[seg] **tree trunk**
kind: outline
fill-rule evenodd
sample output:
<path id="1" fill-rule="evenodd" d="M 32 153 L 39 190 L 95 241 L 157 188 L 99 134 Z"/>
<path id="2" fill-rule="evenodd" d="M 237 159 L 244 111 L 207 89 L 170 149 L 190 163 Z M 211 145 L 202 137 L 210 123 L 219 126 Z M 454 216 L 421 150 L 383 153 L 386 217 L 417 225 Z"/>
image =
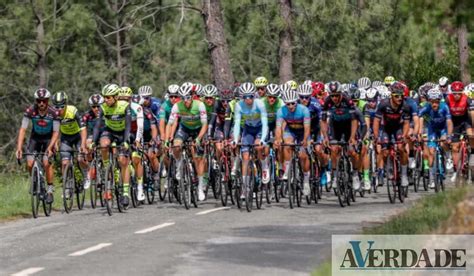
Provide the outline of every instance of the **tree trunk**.
<path id="1" fill-rule="evenodd" d="M 465 23 L 461 23 L 457 28 L 458 46 L 459 53 L 460 71 L 460 77 L 462 82 L 466 84 L 470 83 L 469 60 L 469 48 L 467 40 L 467 28 Z"/>
<path id="2" fill-rule="evenodd" d="M 292 79 L 293 78 L 292 63 L 292 27 L 291 10 L 292 6 L 291 4 L 291 0 L 279 0 L 280 8 L 280 12 L 284 22 L 284 26 L 283 30 L 279 34 L 280 38 L 279 53 L 280 60 L 279 69 L 279 74 L 280 82 L 282 83 Z"/>
<path id="3" fill-rule="evenodd" d="M 128 81 L 126 69 L 127 63 L 127 58 L 125 54 L 123 49 L 127 38 L 126 30 L 120 30 L 123 26 L 120 21 L 121 17 L 121 11 L 119 5 L 118 0 L 115 0 L 112 5 L 113 12 L 115 13 L 115 20 L 114 24 L 115 30 L 115 46 L 116 56 L 117 70 L 117 74 L 116 78 L 119 85 L 122 86 L 128 85 Z"/>
<path id="4" fill-rule="evenodd" d="M 361 16 L 362 15 L 362 11 L 365 7 L 365 1 L 363 0 L 357 0 L 357 12 L 358 16 Z"/>
<path id="5" fill-rule="evenodd" d="M 224 24 L 222 16 L 220 0 L 202 0 L 202 14 L 205 26 L 206 38 L 208 42 L 208 48 L 212 69 L 212 77 L 214 82 L 218 89 L 225 89 L 234 83 L 234 78 L 230 64 L 229 53 L 224 31 Z"/>
<path id="6" fill-rule="evenodd" d="M 47 61 L 46 59 L 47 55 L 47 51 L 46 46 L 44 41 L 45 37 L 43 11 L 40 3 L 37 5 L 35 5 L 35 0 L 31 1 L 33 11 L 37 21 L 36 30 L 36 48 L 37 62 L 37 66 L 39 81 L 39 87 L 47 87 Z"/>

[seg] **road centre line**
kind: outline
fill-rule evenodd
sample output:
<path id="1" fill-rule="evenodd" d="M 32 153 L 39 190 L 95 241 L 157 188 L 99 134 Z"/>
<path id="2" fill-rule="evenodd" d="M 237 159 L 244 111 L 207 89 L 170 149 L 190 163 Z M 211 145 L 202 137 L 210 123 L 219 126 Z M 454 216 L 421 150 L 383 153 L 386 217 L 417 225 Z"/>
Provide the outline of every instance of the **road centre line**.
<path id="1" fill-rule="evenodd" d="M 176 223 L 174 222 L 168 222 L 166 223 L 165 223 L 148 228 L 141 230 L 135 232 L 135 234 L 143 234 L 147 233 L 160 229 L 170 226 L 174 225 Z"/>
<path id="2" fill-rule="evenodd" d="M 12 276 L 26 276 L 31 275 L 40 271 L 44 270 L 44 267 L 30 267 L 32 268 L 28 268 L 13 274 L 10 275 Z"/>
<path id="3" fill-rule="evenodd" d="M 69 254 L 69 256 L 81 256 L 91 252 L 93 252 L 109 246 L 113 244 L 111 243 L 100 243 L 96 245 L 73 253 Z"/>
<path id="4" fill-rule="evenodd" d="M 230 207 L 218 207 L 220 208 L 216 208 L 208 210 L 202 211 L 195 214 L 197 215 L 203 215 L 218 211 L 223 210 L 230 209 Z"/>

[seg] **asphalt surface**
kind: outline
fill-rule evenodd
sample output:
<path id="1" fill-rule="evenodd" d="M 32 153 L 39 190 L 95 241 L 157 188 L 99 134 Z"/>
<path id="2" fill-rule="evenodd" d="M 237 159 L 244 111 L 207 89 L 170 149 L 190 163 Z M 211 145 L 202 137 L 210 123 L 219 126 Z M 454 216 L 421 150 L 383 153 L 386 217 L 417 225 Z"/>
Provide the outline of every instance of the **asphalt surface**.
<path id="1" fill-rule="evenodd" d="M 305 201 L 301 208 L 290 209 L 286 199 L 279 203 L 265 204 L 262 209 L 249 213 L 234 206 L 213 210 L 222 206 L 219 201 L 212 199 L 200 203 L 199 208 L 185 210 L 184 206 L 162 202 L 152 205 L 144 205 L 136 209 L 131 208 L 121 215 L 117 210 L 110 218 L 104 208 L 92 209 L 87 205 L 84 211 L 75 210 L 70 215 L 57 210 L 49 217 L 40 217 L 36 219 L 24 219 L 0 224 L 0 276 L 21 273 L 16 275 L 208 275 L 307 275 L 331 256 L 331 234 L 352 234 L 360 232 L 362 228 L 376 224 L 412 205 L 415 200 L 433 191 L 413 193 L 411 186 L 409 196 L 403 203 L 390 204 L 384 186 L 378 194 L 366 194 L 364 198 L 357 197 L 355 203 L 342 209 L 333 193 L 325 193 L 319 203 L 308 206 Z"/>

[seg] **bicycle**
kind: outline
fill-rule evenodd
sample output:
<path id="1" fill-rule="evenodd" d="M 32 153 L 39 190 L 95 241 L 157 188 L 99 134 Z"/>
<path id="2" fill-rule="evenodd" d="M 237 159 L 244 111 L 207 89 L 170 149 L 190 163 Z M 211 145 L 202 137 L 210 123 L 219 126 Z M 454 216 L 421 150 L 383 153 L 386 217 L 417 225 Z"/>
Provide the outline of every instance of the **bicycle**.
<path id="1" fill-rule="evenodd" d="M 66 151 L 71 154 L 71 160 L 64 169 L 62 173 L 63 206 L 66 213 L 70 213 L 73 207 L 74 195 L 76 195 L 77 205 L 79 210 L 82 210 L 84 206 L 85 196 L 85 191 L 82 181 L 80 184 L 76 177 L 76 164 L 77 160 L 74 155 L 79 151 Z M 84 157 L 84 153 L 79 153 L 82 154 Z M 84 177 L 81 178 L 84 179 Z"/>
<path id="2" fill-rule="evenodd" d="M 446 170 L 445 165 L 445 156 L 444 149 L 442 148 L 440 143 L 447 141 L 444 139 L 435 139 L 431 141 L 435 143 L 435 157 L 434 159 L 436 171 L 434 182 L 435 182 L 435 191 L 437 194 L 440 190 L 443 191 L 445 190 L 444 182 Z"/>
<path id="3" fill-rule="evenodd" d="M 292 154 L 290 162 L 287 168 L 286 167 L 287 173 L 287 182 L 285 186 L 287 190 L 289 202 L 290 209 L 294 209 L 294 202 L 299 207 L 301 207 L 302 195 L 303 195 L 302 186 L 303 174 L 299 163 L 299 159 L 298 155 L 300 150 L 301 144 L 297 144 L 293 143 L 294 144 L 281 144 L 281 147 L 288 147 L 292 148 Z"/>
<path id="4" fill-rule="evenodd" d="M 220 190 L 221 186 L 219 185 L 220 171 L 219 164 L 216 159 L 216 150 L 215 145 L 216 141 L 212 140 L 208 140 L 205 146 L 207 168 L 208 178 L 208 184 L 204 192 L 207 198 L 209 187 L 212 189 L 212 193 L 215 199 L 219 199 L 221 192 Z"/>
<path id="5" fill-rule="evenodd" d="M 351 175 L 353 170 L 352 163 L 349 158 L 348 153 L 348 143 L 344 141 L 344 137 L 341 137 L 341 141 L 333 141 L 329 143 L 333 145 L 337 145 L 341 147 L 341 154 L 337 163 L 336 170 L 338 179 L 337 180 L 337 187 L 333 187 L 335 193 L 338 198 L 339 203 L 341 207 L 350 206 L 351 201 L 354 197 L 354 193 L 352 189 L 352 182 Z"/>
<path id="6" fill-rule="evenodd" d="M 89 166 L 92 170 L 91 177 L 90 175 L 91 180 L 90 193 L 91 206 L 94 210 L 97 205 L 97 200 L 99 199 L 101 207 L 104 207 L 104 201 L 102 192 L 104 188 L 104 182 L 103 165 L 100 153 L 98 153 L 96 148 L 93 153 L 93 158 Z"/>
<path id="7" fill-rule="evenodd" d="M 222 154 L 218 163 L 217 161 L 219 177 L 217 177 L 218 184 L 215 184 L 220 186 L 219 190 L 220 192 L 220 199 L 223 206 L 227 206 L 228 199 L 230 196 L 231 203 L 235 205 L 232 191 L 231 170 L 231 151 L 229 147 L 224 147 Z"/>
<path id="8" fill-rule="evenodd" d="M 114 206 L 114 197 L 116 202 L 118 211 L 122 213 L 125 209 L 122 203 L 123 193 L 123 183 L 122 179 L 120 166 L 117 166 L 117 159 L 114 152 L 118 148 L 114 143 L 107 148 L 109 151 L 109 164 L 105 167 L 104 180 L 105 178 L 104 195 L 104 200 L 108 215 L 112 217 L 112 210 Z"/>
<path id="9" fill-rule="evenodd" d="M 255 192 L 255 196 L 257 209 L 261 208 L 263 200 L 263 195 L 261 187 L 261 174 L 262 172 L 260 162 L 255 162 L 255 152 L 254 152 L 256 145 L 254 144 L 238 144 L 238 146 L 249 147 L 249 160 L 247 164 L 247 168 L 248 180 L 247 184 L 243 183 L 242 182 L 241 189 L 243 185 L 242 192 L 245 198 L 246 208 L 248 212 L 251 212 L 253 203 L 254 194 Z M 236 199 L 239 201 L 240 196 Z M 242 164 L 243 162 L 241 157 Z"/>
<path id="10" fill-rule="evenodd" d="M 459 152 L 460 156 L 458 164 L 455 165 L 457 169 L 461 174 L 464 180 L 467 181 L 473 177 L 474 176 L 473 171 L 469 168 L 468 159 L 469 161 L 470 148 L 469 144 L 468 137 L 467 135 L 461 135 Z"/>
<path id="11" fill-rule="evenodd" d="M 192 203 L 196 209 L 198 197 L 197 192 L 197 181 L 198 183 L 195 167 L 192 158 L 191 147 L 195 146 L 192 140 L 188 140 L 183 142 L 180 146 L 174 146 L 171 148 L 181 147 L 181 176 L 179 180 L 179 192 L 182 202 L 188 211 Z"/>
<path id="12" fill-rule="evenodd" d="M 44 169 L 42 164 L 42 160 L 46 153 L 41 153 L 35 152 L 33 153 L 26 153 L 22 156 L 34 156 L 34 160 L 30 176 L 31 178 L 29 193 L 30 193 L 31 199 L 32 214 L 34 218 L 37 218 L 39 209 L 40 202 L 42 203 L 43 209 L 45 216 L 50 216 L 52 207 L 52 203 L 46 203 L 47 195 L 47 191 L 45 185 L 46 182 Z M 17 159 L 18 164 L 21 165 L 21 160 Z"/>
<path id="13" fill-rule="evenodd" d="M 401 142 L 397 142 L 392 134 L 391 140 L 388 143 L 388 149 L 389 153 L 385 163 L 385 172 L 386 176 L 385 178 L 389 200 L 391 204 L 395 203 L 397 195 L 401 203 L 405 202 L 404 201 L 405 194 L 403 190 L 404 189 L 401 185 L 401 169 L 400 160 L 397 149 L 396 150 L 395 145 L 401 144 Z M 404 187 L 407 189 L 409 187 Z"/>
<path id="14" fill-rule="evenodd" d="M 423 152 L 422 145 L 419 141 L 415 141 L 414 144 L 414 157 L 416 166 L 415 167 L 412 171 L 413 184 L 414 188 L 414 192 L 418 192 L 420 188 L 420 181 L 423 181 L 423 186 L 426 187 L 425 190 L 427 189 L 428 186 L 426 177 L 424 176 L 423 161 Z"/>
<path id="15" fill-rule="evenodd" d="M 321 199 L 322 186 L 321 183 L 321 166 L 318 158 L 315 156 L 314 147 L 312 153 L 314 154 L 309 155 L 310 161 L 310 186 L 311 190 L 310 192 L 310 196 L 306 196 L 306 200 L 308 205 L 310 205 L 312 199 L 317 204 L 319 199 Z M 320 143 L 312 142 L 313 146 L 318 144 Z"/>

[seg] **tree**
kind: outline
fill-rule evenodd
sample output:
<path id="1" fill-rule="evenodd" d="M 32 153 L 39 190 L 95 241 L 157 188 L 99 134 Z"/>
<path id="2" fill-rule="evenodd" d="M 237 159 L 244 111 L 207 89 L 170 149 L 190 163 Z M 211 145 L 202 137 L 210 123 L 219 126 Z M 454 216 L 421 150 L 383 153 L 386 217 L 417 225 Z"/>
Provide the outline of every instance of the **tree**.
<path id="1" fill-rule="evenodd" d="M 280 47 L 279 51 L 280 61 L 279 74 L 280 82 L 285 82 L 293 78 L 293 72 L 292 37 L 292 17 L 291 13 L 292 5 L 291 0 L 280 0 L 279 2 L 281 15 L 283 19 L 284 24 L 284 28 L 280 32 Z"/>

